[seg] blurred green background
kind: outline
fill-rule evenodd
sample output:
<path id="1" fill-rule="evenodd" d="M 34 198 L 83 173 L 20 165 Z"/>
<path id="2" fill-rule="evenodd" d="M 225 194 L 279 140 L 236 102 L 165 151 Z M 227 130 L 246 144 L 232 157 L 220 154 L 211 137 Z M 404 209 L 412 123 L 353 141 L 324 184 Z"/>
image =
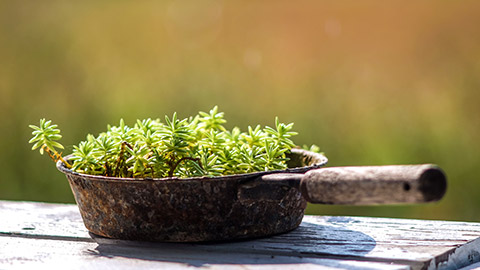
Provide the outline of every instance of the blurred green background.
<path id="1" fill-rule="evenodd" d="M 182 118 L 217 106 L 225 112 L 229 129 L 235 125 L 245 129 L 249 125 L 272 125 L 276 115 L 284 122 L 294 122 L 299 135 L 295 137 L 296 144 L 318 144 L 329 158 L 329 166 L 425 163 L 437 163 L 446 171 L 449 181 L 449 191 L 442 202 L 424 205 L 367 207 L 354 207 L 310 205 L 306 212 L 314 214 L 359 215 L 480 221 L 480 183 L 478 175 L 480 156 L 480 1 L 365 1 L 348 0 L 344 1 L 89 1 L 0 1 L 0 150 L 0 199 L 58 202 L 75 202 L 65 178 L 48 158 L 30 150 L 28 124 L 37 124 L 40 117 L 51 119 L 62 129 L 67 152 L 88 134 L 103 131 L 108 123 L 116 124 L 121 117 L 131 124 L 138 118 L 161 117 L 177 112 Z"/>

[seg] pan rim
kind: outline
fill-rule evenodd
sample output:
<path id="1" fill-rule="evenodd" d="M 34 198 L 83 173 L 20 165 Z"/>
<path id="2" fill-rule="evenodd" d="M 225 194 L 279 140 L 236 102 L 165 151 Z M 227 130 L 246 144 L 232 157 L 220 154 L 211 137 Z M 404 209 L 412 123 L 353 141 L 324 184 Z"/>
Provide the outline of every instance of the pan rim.
<path id="1" fill-rule="evenodd" d="M 127 182 L 130 183 L 150 181 L 173 182 L 200 181 L 214 181 L 235 179 L 244 178 L 257 177 L 268 174 L 283 173 L 304 173 L 307 171 L 325 166 L 328 162 L 328 158 L 323 154 L 301 149 L 294 148 L 291 152 L 301 155 L 315 157 L 318 162 L 308 166 L 288 168 L 283 170 L 262 171 L 249 173 L 218 176 L 205 176 L 182 178 L 175 177 L 155 178 L 135 178 L 117 177 L 87 174 L 76 172 L 68 168 L 59 160 L 56 164 L 57 169 L 68 176 L 71 175 L 79 176 L 83 178 L 87 178 L 91 180 L 102 181 Z M 70 154 L 64 158 L 68 161 L 71 156 Z"/>

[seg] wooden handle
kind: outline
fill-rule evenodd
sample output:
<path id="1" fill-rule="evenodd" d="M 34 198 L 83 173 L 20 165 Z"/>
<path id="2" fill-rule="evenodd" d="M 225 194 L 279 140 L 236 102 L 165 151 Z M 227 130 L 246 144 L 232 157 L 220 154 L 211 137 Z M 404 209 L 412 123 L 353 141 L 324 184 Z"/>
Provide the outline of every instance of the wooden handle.
<path id="1" fill-rule="evenodd" d="M 423 165 L 368 166 L 362 167 L 336 167 L 311 170 L 304 175 L 301 180 L 300 187 L 302 194 L 308 201 L 313 203 L 334 204 L 365 205 L 386 204 L 419 203 L 436 201 L 442 198 L 446 191 L 447 183 L 445 175 L 441 169 L 435 165 L 429 164 Z"/>

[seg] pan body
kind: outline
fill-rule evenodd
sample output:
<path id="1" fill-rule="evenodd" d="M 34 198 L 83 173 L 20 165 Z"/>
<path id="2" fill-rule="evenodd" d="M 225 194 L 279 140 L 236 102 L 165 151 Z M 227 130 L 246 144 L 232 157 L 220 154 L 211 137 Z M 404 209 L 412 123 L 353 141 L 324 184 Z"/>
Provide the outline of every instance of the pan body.
<path id="1" fill-rule="evenodd" d="M 91 233 L 110 238 L 170 242 L 184 242 L 217 241 L 261 237 L 286 232 L 296 228 L 303 218 L 306 202 L 297 188 L 285 185 L 269 184 L 261 181 L 259 177 L 264 174 L 273 172 L 266 172 L 210 178 L 166 179 L 129 179 L 86 175 L 73 172 L 65 168 L 61 162 L 56 165 L 66 175 L 86 227 Z M 281 172 L 295 172 L 302 173 L 325 164 L 327 158 L 318 154 L 301 150 L 293 150 L 291 158 L 291 169 Z"/>

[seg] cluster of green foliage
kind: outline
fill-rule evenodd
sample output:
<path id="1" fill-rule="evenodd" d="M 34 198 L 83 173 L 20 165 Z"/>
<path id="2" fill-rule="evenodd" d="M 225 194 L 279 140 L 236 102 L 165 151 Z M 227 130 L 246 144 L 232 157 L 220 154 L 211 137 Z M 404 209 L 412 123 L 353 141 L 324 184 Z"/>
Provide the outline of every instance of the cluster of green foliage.
<path id="1" fill-rule="evenodd" d="M 229 131 L 223 126 L 226 122 L 223 112 L 218 112 L 218 108 L 214 107 L 209 113 L 201 112 L 196 116 L 181 120 L 177 118 L 176 112 L 171 118 L 166 116 L 164 124 L 158 119 L 154 120 L 150 119 L 140 120 L 132 127 L 127 126 L 122 119 L 118 126 L 108 126 L 107 131 L 95 136 L 89 134 L 86 139 L 75 146 L 72 155 L 69 159 L 70 164 L 64 161 L 74 171 L 88 174 L 121 177 L 146 178 L 216 176 L 262 171 L 286 169 L 287 154 L 295 145 L 291 139 L 296 132 L 292 131 L 293 123 L 287 124 L 282 123 L 276 118 L 274 128 L 268 126 L 264 128 L 258 125 L 254 127 L 249 126 L 247 132 L 242 132 L 237 126 Z M 45 149 L 56 162 L 62 158 L 55 148 L 64 148 L 56 141 L 61 138 L 59 130 L 49 121 L 42 119 L 39 127 L 31 126 L 34 130 L 34 138 L 29 142 L 35 142 L 33 149 L 40 148 L 41 154 Z"/>
<path id="2" fill-rule="evenodd" d="M 41 119 L 38 127 L 33 125 L 29 125 L 29 127 L 35 130 L 31 133 L 34 137 L 28 143 L 34 143 L 32 150 L 38 149 L 39 147 L 40 154 L 47 152 L 51 159 L 55 161 L 61 160 L 65 163 L 67 167 L 71 167 L 69 163 L 64 160 L 61 155 L 55 148 L 65 149 L 57 140 L 61 139 L 60 131 L 57 127 L 57 125 L 51 123 L 51 120 L 46 121 L 45 119 Z"/>

